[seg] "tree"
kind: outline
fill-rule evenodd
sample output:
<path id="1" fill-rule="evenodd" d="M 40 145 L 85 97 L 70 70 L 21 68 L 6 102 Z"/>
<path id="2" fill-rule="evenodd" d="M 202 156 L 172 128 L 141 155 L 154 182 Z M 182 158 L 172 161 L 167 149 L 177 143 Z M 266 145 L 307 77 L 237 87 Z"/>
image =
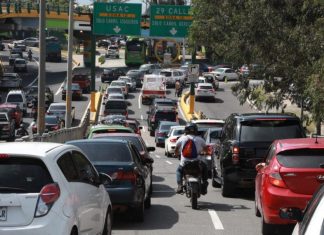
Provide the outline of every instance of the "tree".
<path id="1" fill-rule="evenodd" d="M 194 20 L 190 30 L 190 44 L 208 45 L 210 52 L 210 59 L 215 62 L 230 62 L 236 65 L 256 63 L 262 65 L 259 69 L 252 72 L 247 80 L 243 80 L 232 88 L 242 104 L 248 99 L 253 103 L 260 105 L 266 110 L 273 108 L 279 109 L 283 107 L 283 100 L 289 99 L 296 103 L 308 95 L 307 89 L 310 75 L 317 74 L 319 66 L 315 66 L 324 55 L 323 41 L 324 37 L 323 31 L 324 8 L 319 0 L 304 1 L 300 0 L 229 0 L 225 1 L 199 0 L 193 0 L 193 14 Z M 263 85 L 252 87 L 248 80 L 254 77 L 259 77 L 265 80 Z M 324 97 L 324 93 L 319 94 Z"/>

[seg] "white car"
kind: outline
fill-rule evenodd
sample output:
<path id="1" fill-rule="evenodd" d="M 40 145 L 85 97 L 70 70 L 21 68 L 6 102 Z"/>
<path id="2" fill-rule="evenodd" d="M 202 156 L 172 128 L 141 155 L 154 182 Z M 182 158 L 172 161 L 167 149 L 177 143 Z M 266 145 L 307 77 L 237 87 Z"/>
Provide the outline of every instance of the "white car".
<path id="1" fill-rule="evenodd" d="M 117 93 L 111 93 L 109 94 L 108 95 L 108 99 L 107 97 L 108 100 L 115 99 L 119 99 L 124 100 L 125 98 L 123 94 Z"/>
<path id="2" fill-rule="evenodd" d="M 119 57 L 119 50 L 118 46 L 114 45 L 112 45 L 108 47 L 105 57 L 113 57 L 118 59 Z"/>
<path id="3" fill-rule="evenodd" d="M 203 75 L 198 78 L 198 83 L 208 83 L 212 84 L 214 89 L 217 90 L 219 87 L 219 82 L 216 77 L 214 73 L 203 73 Z"/>
<path id="4" fill-rule="evenodd" d="M 170 129 L 166 139 L 165 140 L 165 156 L 170 157 L 174 155 L 176 142 L 180 136 L 184 134 L 184 132 L 185 126 L 172 126 Z"/>
<path id="5" fill-rule="evenodd" d="M 39 43 L 39 39 L 34 37 L 28 37 L 30 38 L 26 38 L 23 40 L 25 45 L 27 46 L 34 47 L 38 47 Z"/>
<path id="6" fill-rule="evenodd" d="M 206 99 L 210 99 L 214 100 L 215 98 L 215 93 L 216 93 L 214 89 L 212 84 L 208 83 L 199 83 L 198 82 L 197 87 L 195 90 L 195 99 L 198 100 L 203 98 Z"/>
<path id="7" fill-rule="evenodd" d="M 118 81 L 122 81 L 126 82 L 127 85 L 129 89 L 129 91 L 135 91 L 136 89 L 136 80 L 130 77 L 126 76 L 120 76 L 118 79 Z"/>
<path id="8" fill-rule="evenodd" d="M 105 99 L 107 99 L 110 94 L 119 94 L 123 96 L 124 98 L 124 93 L 122 89 L 122 87 L 116 86 L 110 87 L 109 85 L 106 90 L 103 97 Z"/>
<path id="9" fill-rule="evenodd" d="M 60 119 L 65 120 L 66 110 L 66 103 L 62 102 L 60 103 L 51 103 L 46 113 L 48 115 L 55 115 L 59 117 Z M 71 122 L 72 120 L 71 126 L 73 122 L 74 122 L 75 118 L 75 107 L 72 107 L 71 110 Z"/>
<path id="10" fill-rule="evenodd" d="M 219 68 L 215 70 L 217 80 L 222 81 L 235 81 L 239 80 L 239 76 L 235 70 L 231 68 Z"/>
<path id="11" fill-rule="evenodd" d="M 14 72 L 23 71 L 23 72 L 27 72 L 27 61 L 25 59 L 21 58 L 16 58 L 14 61 L 13 68 Z"/>
<path id="12" fill-rule="evenodd" d="M 116 81 L 112 81 L 109 87 L 121 87 L 124 95 L 126 99 L 128 95 L 128 89 L 127 85 L 125 81 L 115 80 Z"/>
<path id="13" fill-rule="evenodd" d="M 15 235 L 41 235 L 46 234 L 50 235 L 65 234 L 90 234 L 111 234 L 112 216 L 112 207 L 109 195 L 104 185 L 111 183 L 111 178 L 107 175 L 103 173 L 98 173 L 95 168 L 84 153 L 77 147 L 71 145 L 55 143 L 35 142 L 15 142 L 13 143 L 3 143 L 1 147 L 0 168 L 0 234 Z"/>
<path id="14" fill-rule="evenodd" d="M 184 83 L 186 79 L 186 75 L 184 71 L 179 69 L 162 69 L 159 74 L 165 76 L 166 86 L 175 86 L 176 81 L 178 80 L 182 83 Z"/>

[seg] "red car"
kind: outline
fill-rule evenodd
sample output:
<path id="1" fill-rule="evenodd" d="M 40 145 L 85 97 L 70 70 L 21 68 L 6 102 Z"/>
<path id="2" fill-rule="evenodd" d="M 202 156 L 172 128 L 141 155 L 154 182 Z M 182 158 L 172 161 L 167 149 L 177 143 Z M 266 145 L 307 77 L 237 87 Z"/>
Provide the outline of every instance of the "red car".
<path id="1" fill-rule="evenodd" d="M 267 154 L 264 162 L 256 165 L 257 175 L 255 181 L 255 197 L 256 215 L 262 217 L 262 234 L 273 234 L 275 226 L 281 224 L 295 224 L 297 221 L 282 219 L 279 215 L 280 208 L 293 207 L 299 208 L 303 210 L 317 188 L 324 183 L 324 139 L 306 138 L 300 138 L 298 139 L 293 139 L 275 140 L 270 147 Z"/>

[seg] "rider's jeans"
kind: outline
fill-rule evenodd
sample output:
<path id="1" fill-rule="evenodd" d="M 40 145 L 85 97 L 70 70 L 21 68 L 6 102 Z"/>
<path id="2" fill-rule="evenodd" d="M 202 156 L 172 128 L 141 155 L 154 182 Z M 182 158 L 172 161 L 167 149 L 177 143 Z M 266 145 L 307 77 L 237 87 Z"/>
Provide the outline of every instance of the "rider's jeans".
<path id="1" fill-rule="evenodd" d="M 208 180 L 208 172 L 207 165 L 202 161 L 201 160 L 202 172 L 202 180 L 203 182 L 207 182 Z M 177 184 L 180 185 L 182 184 L 183 170 L 181 165 L 179 165 L 176 171 L 176 176 Z"/>

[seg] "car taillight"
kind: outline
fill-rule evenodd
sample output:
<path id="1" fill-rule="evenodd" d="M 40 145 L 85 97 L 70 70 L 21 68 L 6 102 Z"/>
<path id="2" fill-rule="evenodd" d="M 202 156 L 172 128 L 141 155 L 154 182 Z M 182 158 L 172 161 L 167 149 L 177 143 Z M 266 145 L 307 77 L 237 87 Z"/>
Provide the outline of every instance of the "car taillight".
<path id="1" fill-rule="evenodd" d="M 125 111 L 124 115 L 127 117 L 128 117 L 128 111 Z"/>
<path id="2" fill-rule="evenodd" d="M 137 171 L 118 171 L 114 173 L 113 173 L 111 177 L 114 180 L 129 181 L 133 184 L 139 184 L 140 179 L 139 178 L 137 173 L 135 172 Z"/>
<path id="3" fill-rule="evenodd" d="M 177 138 L 174 138 L 170 139 L 171 144 L 172 143 L 175 143 L 177 140 Z"/>
<path id="4" fill-rule="evenodd" d="M 232 149 L 232 163 L 234 164 L 238 164 L 239 162 L 239 147 L 235 146 L 233 146 Z"/>
<path id="5" fill-rule="evenodd" d="M 59 125 L 54 126 L 52 128 L 53 130 L 57 130 L 60 129 Z"/>
<path id="6" fill-rule="evenodd" d="M 212 155 L 213 151 L 213 146 L 212 145 L 208 145 L 206 146 L 207 148 L 206 154 L 208 155 Z"/>
<path id="7" fill-rule="evenodd" d="M 162 133 L 158 132 L 157 135 L 159 137 L 163 137 L 164 135 L 164 133 Z"/>
<path id="8" fill-rule="evenodd" d="M 43 187 L 40 192 L 35 213 L 35 217 L 39 217 L 44 216 L 49 212 L 55 201 L 59 198 L 60 194 L 60 189 L 58 184 L 56 183 L 51 183 L 53 184 L 48 184 Z"/>
<path id="9" fill-rule="evenodd" d="M 280 168 L 277 162 L 275 162 L 273 166 L 271 168 L 271 173 L 269 175 L 269 182 L 274 186 L 282 188 L 287 188 L 287 187 L 280 174 L 279 171 Z"/>

